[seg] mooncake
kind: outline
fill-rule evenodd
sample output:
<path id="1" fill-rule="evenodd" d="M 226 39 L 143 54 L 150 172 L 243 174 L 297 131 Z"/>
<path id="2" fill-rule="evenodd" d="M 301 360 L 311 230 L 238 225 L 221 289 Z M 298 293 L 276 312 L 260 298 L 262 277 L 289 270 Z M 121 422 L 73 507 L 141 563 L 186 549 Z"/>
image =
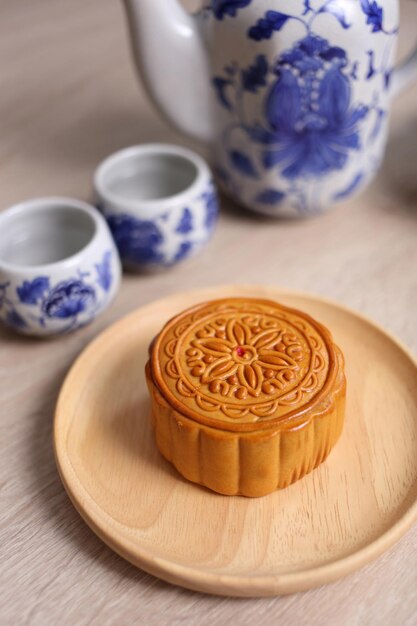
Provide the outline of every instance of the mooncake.
<path id="1" fill-rule="evenodd" d="M 344 418 L 346 387 L 343 355 L 324 326 L 303 312 L 285 307 L 276 302 L 242 297 L 206 302 L 186 310 L 169 321 L 152 343 L 146 373 L 152 408 L 152 418 L 158 449 L 183 477 L 221 494 L 258 497 L 286 487 L 308 474 L 325 460 L 341 434 Z"/>

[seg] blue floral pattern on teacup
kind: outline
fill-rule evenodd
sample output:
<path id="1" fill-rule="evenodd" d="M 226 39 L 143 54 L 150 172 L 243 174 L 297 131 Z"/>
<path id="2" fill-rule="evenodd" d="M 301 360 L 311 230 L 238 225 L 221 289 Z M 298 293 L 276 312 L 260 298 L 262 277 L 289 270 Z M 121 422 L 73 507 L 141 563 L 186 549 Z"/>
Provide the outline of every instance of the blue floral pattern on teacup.
<path id="1" fill-rule="evenodd" d="M 149 220 L 141 220 L 127 214 L 109 215 L 107 220 L 122 260 L 126 263 L 137 263 L 146 265 L 156 263 L 163 262 L 163 256 L 158 247 L 163 243 L 163 237 L 162 233 L 156 224 Z"/>
<path id="2" fill-rule="evenodd" d="M 0 317 L 8 326 L 17 330 L 24 331 L 34 326 L 47 333 L 64 333 L 86 324 L 93 319 L 106 302 L 113 285 L 112 260 L 112 251 L 106 251 L 101 259 L 94 267 L 94 271 L 79 271 L 77 275 L 53 284 L 51 278 L 46 275 L 37 276 L 30 280 L 24 280 L 13 289 L 9 282 L 0 285 Z"/>
<path id="3" fill-rule="evenodd" d="M 105 292 L 109 292 L 111 288 L 113 283 L 112 268 L 112 253 L 110 250 L 105 252 L 101 261 L 95 265 L 95 269 L 97 274 L 97 282 Z"/>
<path id="4" fill-rule="evenodd" d="M 193 218 L 191 210 L 188 208 L 184 208 L 181 219 L 176 228 L 176 233 L 183 234 L 187 234 L 193 231 Z"/>
<path id="5" fill-rule="evenodd" d="M 41 299 L 45 292 L 49 290 L 49 277 L 40 276 L 31 281 L 24 281 L 21 286 L 17 287 L 16 291 L 19 299 L 21 303 L 28 304 L 37 304 L 40 299 Z"/>
<path id="6" fill-rule="evenodd" d="M 5 319 L 6 324 L 10 327 L 12 328 L 19 329 L 23 329 L 27 327 L 27 323 L 25 321 L 19 314 L 15 309 L 10 309 L 7 313 Z"/>
<path id="7" fill-rule="evenodd" d="M 204 205 L 205 215 L 204 220 L 205 228 L 210 235 L 215 226 L 218 217 L 219 209 L 218 197 L 213 184 L 207 191 L 202 194 L 202 198 Z"/>
<path id="8" fill-rule="evenodd" d="M 167 267 L 187 258 L 208 241 L 213 232 L 218 213 L 218 200 L 214 185 L 210 182 L 209 188 L 186 206 L 175 207 L 163 214 L 157 213 L 154 218 L 141 219 L 132 213 L 115 213 L 101 205 L 99 207 L 105 215 L 122 260 L 126 267 L 140 269 L 160 266 Z"/>
<path id="9" fill-rule="evenodd" d="M 70 279 L 59 283 L 51 290 L 42 302 L 42 310 L 47 317 L 64 319 L 73 318 L 86 311 L 93 308 L 95 304 L 96 296 L 94 288 L 86 284 L 81 280 Z"/>

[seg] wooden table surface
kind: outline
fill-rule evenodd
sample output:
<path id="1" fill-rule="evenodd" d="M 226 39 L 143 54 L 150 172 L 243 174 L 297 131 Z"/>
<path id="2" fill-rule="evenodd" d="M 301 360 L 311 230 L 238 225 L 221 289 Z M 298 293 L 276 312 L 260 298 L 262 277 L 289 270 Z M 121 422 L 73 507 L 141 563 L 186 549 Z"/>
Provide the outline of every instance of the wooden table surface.
<path id="1" fill-rule="evenodd" d="M 93 325 L 73 335 L 45 343 L 24 339 L 0 329 L 0 501 L 0 623 L 5 625 L 130 624 L 283 624 L 290 626 L 417 624 L 417 526 L 394 548 L 366 568 L 337 583 L 307 593 L 266 600 L 242 600 L 206 596 L 171 586 L 138 570 L 114 554 L 87 527 L 71 505 L 58 477 L 52 452 L 51 433 L 55 401 L 64 376 L 75 357 L 102 329 L 138 306 L 177 291 L 218 284 L 259 283 L 319 293 L 356 308 L 389 329 L 417 354 L 416 310 L 417 305 L 417 88 L 410 89 L 394 103 L 387 156 L 377 180 L 364 195 L 323 217 L 304 222 L 273 222 L 252 217 L 223 200 L 221 218 L 214 240 L 202 255 L 170 272 L 152 276 L 125 276 L 119 297 L 109 311 Z M 129 53 L 121 2 L 108 0 L 28 1 L 2 0 L 0 24 L 0 210 L 19 200 L 42 195 L 70 195 L 87 199 L 91 197 L 91 177 L 96 164 L 110 152 L 131 144 L 158 140 L 188 143 L 159 120 L 136 81 Z M 401 50 L 408 50 L 415 36 L 417 4 L 403 3 Z"/>

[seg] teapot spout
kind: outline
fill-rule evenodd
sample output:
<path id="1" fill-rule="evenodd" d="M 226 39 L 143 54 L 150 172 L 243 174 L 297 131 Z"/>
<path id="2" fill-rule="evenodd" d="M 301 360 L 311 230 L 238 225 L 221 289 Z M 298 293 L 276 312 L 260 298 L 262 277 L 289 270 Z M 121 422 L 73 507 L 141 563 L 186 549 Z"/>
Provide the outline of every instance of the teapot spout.
<path id="1" fill-rule="evenodd" d="M 200 17 L 189 15 L 177 0 L 124 0 L 129 24 L 134 59 L 140 76 L 149 96 L 163 116 L 176 127 L 187 134 L 207 143 L 213 139 L 213 131 L 210 81 L 207 51 L 200 27 Z"/>

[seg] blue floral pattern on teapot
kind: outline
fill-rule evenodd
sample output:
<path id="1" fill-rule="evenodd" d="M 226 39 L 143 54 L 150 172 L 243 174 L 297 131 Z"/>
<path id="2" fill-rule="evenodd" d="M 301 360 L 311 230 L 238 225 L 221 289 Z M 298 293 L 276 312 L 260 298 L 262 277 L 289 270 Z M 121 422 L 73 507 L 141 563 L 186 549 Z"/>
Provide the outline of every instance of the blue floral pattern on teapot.
<path id="1" fill-rule="evenodd" d="M 388 28 L 383 8 L 376 0 L 359 0 L 352 14 L 352 3 L 342 0 L 286 2 L 269 2 L 273 6 L 283 7 L 282 11 L 265 9 L 269 3 L 250 0 L 213 0 L 208 6 L 208 18 L 219 22 L 225 33 L 231 33 L 231 23 L 238 17 L 243 19 L 247 11 L 245 36 L 248 50 L 253 51 L 250 62 L 243 64 L 236 54 L 227 60 L 212 77 L 212 85 L 223 113 L 219 139 L 216 144 L 217 173 L 225 189 L 250 207 L 269 214 L 310 214 L 319 212 L 333 202 L 349 197 L 364 185 L 376 172 L 384 148 L 390 81 L 393 67 L 394 39 L 398 29 L 391 16 Z M 354 45 L 349 33 L 356 28 L 368 34 L 366 44 Z M 275 37 L 280 37 L 282 43 L 274 44 Z"/>

